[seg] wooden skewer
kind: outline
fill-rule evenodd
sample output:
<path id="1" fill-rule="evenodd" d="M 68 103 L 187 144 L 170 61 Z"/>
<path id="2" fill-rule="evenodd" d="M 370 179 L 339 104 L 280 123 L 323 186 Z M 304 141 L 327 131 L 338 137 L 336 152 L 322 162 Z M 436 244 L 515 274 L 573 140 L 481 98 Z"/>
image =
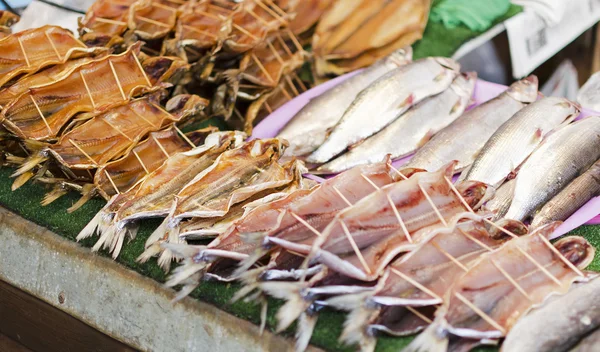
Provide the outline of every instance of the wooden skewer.
<path id="1" fill-rule="evenodd" d="M 237 108 L 238 107 L 234 107 L 234 112 L 238 118 L 242 121 L 244 121 L 244 118 L 241 113 Z"/>
<path id="2" fill-rule="evenodd" d="M 286 29 L 291 40 L 294 44 L 296 47 L 296 49 L 298 52 L 303 50 L 302 46 L 295 35 L 292 32 L 289 28 L 286 28 Z"/>
<path id="3" fill-rule="evenodd" d="M 289 87 L 293 90 L 293 92 L 296 96 L 300 95 L 300 93 L 296 88 L 292 81 L 288 75 L 286 75 L 285 78 L 286 82 L 287 82 Z"/>
<path id="4" fill-rule="evenodd" d="M 463 235 L 467 238 L 480 246 L 488 251 L 492 251 L 494 250 L 482 242 L 473 237 L 467 233 L 465 232 L 457 226 L 456 229 Z"/>
<path id="5" fill-rule="evenodd" d="M 300 87 L 303 91 L 307 91 L 308 90 L 306 86 L 302 81 L 299 76 L 298 76 L 296 72 L 293 72 L 292 75 L 296 82 Z"/>
<path id="6" fill-rule="evenodd" d="M 468 268 L 465 266 L 457 259 L 440 246 L 434 241 L 429 242 L 441 253 L 449 259 L 464 271 L 467 272 Z"/>
<path id="7" fill-rule="evenodd" d="M 53 134 L 53 132 L 48 123 L 44 115 L 39 107 L 32 94 L 30 94 L 30 97 L 38 112 L 43 121 L 47 128 L 50 134 Z"/>
<path id="8" fill-rule="evenodd" d="M 218 36 L 208 31 L 198 29 L 189 25 L 185 25 L 184 23 L 183 28 L 187 29 L 191 31 L 197 32 L 199 33 L 215 39 L 219 37 Z"/>
<path id="9" fill-rule="evenodd" d="M 124 101 L 126 101 L 128 100 L 126 96 L 122 86 L 118 77 L 112 61 L 108 60 L 109 64 L 110 67 L 116 82 L 121 94 Z"/>
<path id="10" fill-rule="evenodd" d="M 371 275 L 372 273 L 357 245 L 353 238 L 352 237 L 349 230 L 346 225 L 343 221 L 342 219 L 338 219 L 339 222 L 353 250 L 361 263 L 367 274 Z"/>
<path id="11" fill-rule="evenodd" d="M 89 98 L 92 105 L 93 109 L 96 109 L 96 105 L 90 90 L 88 85 L 86 81 L 82 71 L 79 71 L 79 73 L 85 88 Z"/>
<path id="12" fill-rule="evenodd" d="M 262 8 L 270 15 L 274 18 L 279 22 L 285 24 L 289 23 L 283 18 L 283 15 L 280 15 L 274 11 L 264 4 L 263 4 L 261 0 L 255 0 L 255 3 Z M 272 5 L 275 9 L 277 6 L 271 3 L 270 5 Z"/>
<path id="13" fill-rule="evenodd" d="M 156 138 L 154 134 L 151 134 L 152 138 L 161 150 L 165 155 L 168 158 L 166 159 L 170 158 L 170 156 L 162 145 Z"/>
<path id="14" fill-rule="evenodd" d="M 348 206 L 349 207 L 353 205 L 341 192 L 336 186 L 332 186 L 333 189 L 338 195 Z"/>
<path id="15" fill-rule="evenodd" d="M 560 258 L 563 262 L 579 276 L 583 277 L 584 275 L 574 264 L 569 261 L 552 245 L 548 239 L 539 233 L 537 234 L 543 242 L 545 244 Z"/>
<path id="16" fill-rule="evenodd" d="M 501 231 L 513 238 L 518 238 L 518 236 L 510 231 L 498 225 L 489 219 L 483 218 L 483 221 L 487 223 L 493 227 Z"/>
<path id="17" fill-rule="evenodd" d="M 246 9 L 246 12 L 250 14 L 253 17 L 263 24 L 263 25 L 267 26 L 270 24 L 267 21 L 255 13 L 250 9 Z"/>
<path id="18" fill-rule="evenodd" d="M 508 281 L 522 294 L 530 301 L 532 301 L 532 299 L 529 295 L 504 269 L 500 267 L 500 265 L 493 260 L 490 260 L 493 266 L 497 268 Z"/>
<path id="19" fill-rule="evenodd" d="M 105 174 L 108 179 L 113 187 L 117 194 L 120 194 L 120 192 L 109 173 L 108 173 L 106 169 L 104 169 Z"/>
<path id="20" fill-rule="evenodd" d="M 167 10 L 171 12 L 175 12 L 178 10 L 166 5 L 157 2 L 153 2 L 151 5 L 152 7 L 156 7 L 161 8 Z M 168 1 L 172 1 L 174 0 L 170 0 Z"/>
<path id="21" fill-rule="evenodd" d="M 136 111 L 135 108 L 131 108 L 130 106 L 129 110 L 133 112 L 134 114 L 135 115 L 143 120 L 155 129 L 157 129 L 161 126 L 157 125 L 156 125 L 141 114 Z M 153 106 L 155 105 L 153 104 L 152 104 Z"/>
<path id="22" fill-rule="evenodd" d="M 406 309 L 427 323 L 430 324 L 432 323 L 432 320 L 427 317 L 419 312 L 417 310 L 410 306 L 405 306 Z"/>
<path id="23" fill-rule="evenodd" d="M 209 13 L 204 11 L 200 11 L 194 10 L 195 13 L 198 14 L 214 19 L 220 21 L 223 19 L 222 16 Z"/>
<path id="24" fill-rule="evenodd" d="M 522 254 L 529 260 L 549 278 L 559 286 L 562 288 L 563 284 L 543 266 L 536 260 L 519 246 L 516 246 L 517 250 Z"/>
<path id="25" fill-rule="evenodd" d="M 147 174 L 151 173 L 149 171 L 138 154 L 135 150 L 132 150 L 132 152 L 137 159 L 140 164 L 146 173 Z"/>
<path id="26" fill-rule="evenodd" d="M 160 27 L 167 28 L 171 28 L 171 26 L 151 19 L 146 17 L 137 15 L 135 18 L 142 21 L 143 22 L 150 23 Z"/>
<path id="27" fill-rule="evenodd" d="M 94 166 L 98 167 L 99 165 L 90 155 L 73 140 L 69 138 L 68 141 L 77 149 L 88 159 L 91 161 Z"/>
<path id="28" fill-rule="evenodd" d="M 24 58 L 26 62 L 27 66 L 27 67 L 31 67 L 29 59 L 26 53 L 22 42 L 20 37 L 17 37 L 18 42 Z"/>
<path id="29" fill-rule="evenodd" d="M 138 57 L 134 54 L 133 55 L 134 59 L 137 65 L 144 77 L 148 86 L 148 87 L 152 87 L 152 84 L 149 79 L 147 75 L 140 62 Z"/>
<path id="30" fill-rule="evenodd" d="M 94 19 L 95 21 L 100 22 L 112 24 L 123 26 L 127 25 L 127 23 L 123 21 L 119 21 L 98 17 Z"/>
<path id="31" fill-rule="evenodd" d="M 396 173 L 404 180 L 408 180 L 408 177 L 407 177 L 403 174 L 396 168 L 390 163 L 388 161 L 387 166 L 389 167 Z"/>
<path id="32" fill-rule="evenodd" d="M 281 90 L 284 95 L 288 101 L 292 100 L 293 98 L 285 88 L 285 87 L 282 86 Z"/>
<path id="33" fill-rule="evenodd" d="M 489 324 L 499 331 L 504 335 L 506 334 L 506 330 L 498 323 L 494 320 L 488 315 L 472 303 L 465 298 L 464 296 L 457 292 L 454 295 L 466 305 L 476 313 Z"/>
<path id="34" fill-rule="evenodd" d="M 375 190 L 380 190 L 380 188 L 374 183 L 373 182 L 369 177 L 361 173 L 361 177 L 367 181 Z"/>
<path id="35" fill-rule="evenodd" d="M 275 84 L 276 82 L 269 72 L 268 71 L 256 56 L 253 52 L 251 55 L 251 56 L 253 60 L 266 77 L 270 80 L 269 81 Z"/>
<path id="36" fill-rule="evenodd" d="M 269 5 L 273 7 L 274 11 L 275 11 L 282 17 L 287 15 L 287 13 L 277 5 L 277 4 L 270 0 L 265 0 Z M 257 0 L 257 2 L 261 2 L 261 0 Z"/>
<path id="37" fill-rule="evenodd" d="M 419 289 L 427 294 L 432 297 L 440 301 L 441 302 L 443 302 L 443 299 L 438 295 L 417 281 L 393 267 L 389 267 L 392 272 Z"/>
<path id="38" fill-rule="evenodd" d="M 254 40 L 258 40 L 261 39 L 257 37 L 245 29 L 241 26 L 237 24 L 233 23 L 232 26 L 244 34 L 250 37 Z"/>
<path id="39" fill-rule="evenodd" d="M 104 122 L 116 131 L 125 138 L 131 142 L 134 141 L 116 126 L 110 122 L 109 123 L 108 119 L 102 119 L 103 123 Z"/>
<path id="40" fill-rule="evenodd" d="M 439 210 L 435 204 L 432 200 L 429 195 L 425 190 L 419 183 L 418 185 L 420 189 L 424 195 L 426 199 L 438 217 L 440 221 L 444 226 L 448 226 L 447 222 L 446 221 L 443 217 Z"/>
<path id="41" fill-rule="evenodd" d="M 391 207 L 399 223 L 406 238 L 409 242 L 409 243 L 413 243 L 412 237 L 411 236 L 407 228 L 398 211 L 395 204 L 388 193 L 386 196 Z"/>
<path id="42" fill-rule="evenodd" d="M 293 55 L 292 51 L 289 48 L 283 39 L 280 35 L 277 35 L 275 36 L 277 40 L 281 46 L 286 52 L 289 57 L 292 57 Z"/>
<path id="43" fill-rule="evenodd" d="M 59 60 L 60 61 L 62 61 L 62 58 L 55 45 L 50 36 L 48 32 L 46 30 L 45 35 L 53 49 L 55 53 Z"/>
<path id="44" fill-rule="evenodd" d="M 174 123 L 173 126 L 174 128 L 180 136 L 193 148 L 196 148 L 196 145 L 180 130 Z"/>
<path id="45" fill-rule="evenodd" d="M 474 213 L 474 211 L 469 205 L 464 198 L 452 183 L 445 175 L 444 178 L 445 180 L 451 188 L 452 190 L 462 203 L 469 212 Z"/>
<path id="46" fill-rule="evenodd" d="M 318 237 L 321 237 L 322 235 L 320 232 L 313 227 L 307 222 L 299 216 L 295 214 L 296 213 L 290 211 L 289 213 L 298 221 L 303 225 L 306 227 Z"/>
<path id="47" fill-rule="evenodd" d="M 264 104 L 264 106 L 268 113 L 270 114 L 274 111 L 273 110 L 269 104 L 268 101 L 265 101 Z"/>

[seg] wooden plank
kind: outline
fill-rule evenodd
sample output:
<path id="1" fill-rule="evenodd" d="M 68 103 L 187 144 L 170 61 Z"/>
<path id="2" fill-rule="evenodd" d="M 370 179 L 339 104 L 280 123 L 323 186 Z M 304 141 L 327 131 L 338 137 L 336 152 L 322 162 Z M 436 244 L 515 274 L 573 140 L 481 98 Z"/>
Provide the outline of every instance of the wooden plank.
<path id="1" fill-rule="evenodd" d="M 0 333 L 0 351 L 22 352 L 32 352 L 31 350 L 20 344 L 14 340 L 11 339 L 7 336 Z"/>
<path id="2" fill-rule="evenodd" d="M 34 351 L 116 351 L 127 352 L 136 350 L 104 334 L 66 313 L 12 286 L 5 282 L 0 280 L 0 325 L 0 331 L 7 336 Z"/>

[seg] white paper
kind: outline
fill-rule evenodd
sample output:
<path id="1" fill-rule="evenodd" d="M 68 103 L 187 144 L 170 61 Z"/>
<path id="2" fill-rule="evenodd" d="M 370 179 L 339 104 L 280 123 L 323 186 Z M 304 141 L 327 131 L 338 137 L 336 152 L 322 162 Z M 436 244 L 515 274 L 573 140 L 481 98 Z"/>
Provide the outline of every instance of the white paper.
<path id="1" fill-rule="evenodd" d="M 560 22 L 556 25 L 549 27 L 543 19 L 534 12 L 524 12 L 509 19 L 505 22 L 508 36 L 514 78 L 520 78 L 527 75 L 593 25 L 600 19 L 600 0 L 568 0 L 568 6 Z"/>
<path id="2" fill-rule="evenodd" d="M 34 0 L 24 11 L 19 22 L 15 24 L 12 28 L 13 33 L 27 29 L 47 25 L 55 25 L 63 27 L 70 30 L 74 33 L 77 33 L 78 25 L 77 19 L 83 15 L 73 12 L 61 9 L 51 5 Z"/>

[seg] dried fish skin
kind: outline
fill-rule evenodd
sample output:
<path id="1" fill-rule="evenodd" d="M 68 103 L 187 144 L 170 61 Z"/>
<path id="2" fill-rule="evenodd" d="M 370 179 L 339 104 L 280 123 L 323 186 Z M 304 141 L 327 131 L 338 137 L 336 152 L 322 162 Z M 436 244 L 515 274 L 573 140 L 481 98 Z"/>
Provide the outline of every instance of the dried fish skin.
<path id="1" fill-rule="evenodd" d="M 148 138 L 141 142 L 122 158 L 108 163 L 97 170 L 94 177 L 94 183 L 101 196 L 108 200 L 117 193 L 123 193 L 129 190 L 141 181 L 147 174 L 152 172 L 162 165 L 164 161 L 174 154 L 192 149 L 192 147 L 179 133 L 174 127 L 169 127 L 164 130 L 150 133 Z M 217 130 L 213 127 L 209 127 L 204 129 L 187 134 L 187 138 L 195 145 L 203 144 L 206 137 Z"/>
<path id="2" fill-rule="evenodd" d="M 48 84 L 57 81 L 61 77 L 77 67 L 90 62 L 94 60 L 94 57 L 84 57 L 68 61 L 63 64 L 59 64 L 43 70 L 25 75 L 13 84 L 0 89 L 0 106 L 4 106 L 30 88 Z"/>
<path id="3" fill-rule="evenodd" d="M 386 73 L 411 61 L 412 55 L 412 49 L 409 47 L 398 50 L 357 74 L 313 99 L 294 116 L 279 133 L 277 137 L 287 139 L 291 146 L 286 151 L 286 155 L 295 156 L 301 156 L 311 153 L 325 141 L 330 130 L 341 119 L 344 112 L 352 103 L 356 97 L 361 91 Z"/>
<path id="4" fill-rule="evenodd" d="M 553 133 L 536 149 L 522 166 L 516 178 L 514 197 L 505 217 L 522 221 L 532 215 L 537 210 L 556 195 L 576 177 L 588 168 L 600 158 L 600 116 L 590 116 L 566 126 Z"/>
<path id="5" fill-rule="evenodd" d="M 459 75 L 446 91 L 424 100 L 416 105 L 389 125 L 357 146 L 352 148 L 348 152 L 317 168 L 317 172 L 336 173 L 359 164 L 370 163 L 381 158 L 383 155 L 390 154 L 392 158 L 398 158 L 406 156 L 412 153 L 425 143 L 436 133 L 451 123 L 462 114 L 469 104 L 476 80 L 476 73 L 470 73 L 466 75 Z"/>
<path id="6" fill-rule="evenodd" d="M 502 352 L 512 352 L 517 351 L 521 352 L 534 351 L 544 352 L 559 351 L 569 351 L 575 343 L 600 325 L 598 299 L 600 280 L 596 277 L 585 283 L 575 283 L 565 295 L 551 298 L 540 307 L 533 310 L 519 320 L 508 334 L 502 345 Z"/>
<path id="7" fill-rule="evenodd" d="M 461 179 L 479 181 L 497 187 L 512 173 L 521 165 L 542 141 L 545 136 L 560 127 L 567 124 L 579 115 L 580 109 L 576 104 L 564 98 L 552 97 L 545 97 L 530 104 L 517 112 L 495 132 L 485 144 L 471 166 L 461 175 Z"/>
<path id="8" fill-rule="evenodd" d="M 175 26 L 177 18 L 177 9 L 182 3 L 162 0 L 136 0 L 129 8 L 127 22 L 128 28 L 134 32 L 134 34 L 143 40 L 153 40 L 162 38 L 168 35 Z"/>
<path id="9" fill-rule="evenodd" d="M 439 132 L 416 153 L 406 166 L 429 170 L 435 170 L 451 160 L 458 160 L 457 171 L 460 171 L 471 165 L 484 145 L 497 129 L 528 103 L 534 102 L 537 96 L 538 81 L 536 76 L 530 76 L 512 84 L 509 89 L 495 98 L 480 105 L 465 113 L 448 126 Z"/>
<path id="10" fill-rule="evenodd" d="M 561 191 L 542 207 L 538 213 L 534 217 L 530 225 L 535 228 L 553 221 L 564 221 L 576 211 L 594 197 L 600 195 L 600 160 L 595 163 L 586 171 L 570 183 Z"/>
<path id="11" fill-rule="evenodd" d="M 64 63 L 68 60 L 101 52 L 107 50 L 103 48 L 89 48 L 83 43 L 75 38 L 71 32 L 61 27 L 50 25 L 27 30 L 7 36 L 7 37 L 0 39 L 0 51 L 2 54 L 2 65 L 0 65 L 0 72 L 2 76 L 0 79 L 0 87 L 5 85 L 14 78 L 20 75 L 35 72 L 47 66 Z"/>
<path id="12" fill-rule="evenodd" d="M 453 286 L 444 299 L 444 303 L 436 314 L 436 319 L 430 327 L 407 347 L 408 351 L 417 351 L 421 350 L 434 351 L 445 350 L 449 333 L 456 336 L 475 340 L 500 338 L 510 331 L 520 317 L 533 308 L 541 304 L 552 295 L 561 295 L 566 293 L 574 282 L 584 282 L 588 280 L 579 270 L 584 268 L 590 262 L 594 252 L 593 247 L 583 238 L 574 236 L 565 238 L 553 245 L 546 239 L 560 223 L 553 223 L 528 235 L 513 239 L 495 251 L 483 255 Z M 546 270 L 539 270 L 540 265 Z M 578 254 L 572 255 L 572 250 Z M 566 254 L 566 258 L 561 255 Z"/>
<path id="13" fill-rule="evenodd" d="M 58 81 L 42 86 L 31 88 L 10 103 L 5 106 L 0 116 L 5 127 L 21 138 L 40 140 L 55 138 L 63 126 L 78 112 L 101 112 L 118 102 L 127 101 L 134 96 L 160 85 L 159 80 L 167 79 L 170 75 L 178 72 L 178 63 L 170 58 L 158 58 L 148 59 L 143 65 L 139 63 L 136 55 L 140 48 L 140 44 L 132 46 L 127 52 L 120 55 L 111 55 L 94 61 L 76 68 Z"/>
<path id="14" fill-rule="evenodd" d="M 98 33 L 108 37 L 121 36 L 127 29 L 127 19 L 129 8 L 137 0 L 122 0 L 118 1 L 108 0 L 96 0 L 88 10 L 83 18 L 78 21 L 79 31 L 80 35 L 84 37 L 89 33 Z"/>
<path id="15" fill-rule="evenodd" d="M 196 114 L 207 105 L 207 101 L 197 96 L 186 96 L 187 100 L 182 109 L 171 113 L 164 110 L 153 96 L 147 96 L 111 109 L 107 112 L 99 115 L 63 135 L 58 142 L 47 149 L 59 163 L 71 169 L 94 169 L 120 156 L 125 154 L 149 133 L 162 129 L 168 124 L 178 122 L 188 114 Z M 178 101 L 184 97 L 178 97 Z"/>
<path id="16" fill-rule="evenodd" d="M 425 98 L 439 93 L 446 89 L 458 74 L 459 66 L 455 61 L 445 58 L 435 58 L 431 57 L 413 62 L 395 69 L 381 77 L 361 92 L 346 111 L 329 136 L 321 146 L 306 159 L 310 163 L 325 163 L 349 147 L 376 133 L 399 117 L 412 106 Z M 365 124 L 368 118 L 369 124 Z"/>

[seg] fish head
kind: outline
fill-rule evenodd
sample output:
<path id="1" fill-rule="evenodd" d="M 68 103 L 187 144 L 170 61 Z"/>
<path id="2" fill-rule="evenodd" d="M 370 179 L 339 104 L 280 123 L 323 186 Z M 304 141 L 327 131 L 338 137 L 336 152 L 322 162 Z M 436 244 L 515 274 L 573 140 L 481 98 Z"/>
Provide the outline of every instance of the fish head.
<path id="1" fill-rule="evenodd" d="M 506 93 L 516 100 L 525 103 L 531 103 L 537 99 L 538 91 L 538 79 L 536 75 L 531 75 L 527 77 L 512 84 L 508 89 Z"/>
<path id="2" fill-rule="evenodd" d="M 590 264 L 594 257 L 595 253 L 595 248 L 584 238 L 580 236 L 568 236 L 556 242 L 554 246 L 566 259 L 578 268 L 583 270 Z"/>
<path id="3" fill-rule="evenodd" d="M 152 85 L 155 85 L 159 83 L 178 83 L 189 70 L 190 65 L 183 59 L 176 57 L 166 57 L 163 56 L 159 57 L 155 57 L 149 58 L 143 61 L 142 66 Z"/>
<path id="4" fill-rule="evenodd" d="M 205 109 L 208 105 L 209 101 L 197 95 L 191 94 L 180 94 L 168 100 L 165 106 L 166 110 L 170 113 L 178 118 L 188 117 L 197 115 Z"/>
<path id="5" fill-rule="evenodd" d="M 567 124 L 571 122 L 580 114 L 582 108 L 581 105 L 566 98 L 553 98 L 557 99 L 556 106 L 558 108 L 565 111 L 565 115 L 564 124 Z M 551 98 L 546 98 L 549 99 Z"/>
<path id="6" fill-rule="evenodd" d="M 284 152 L 288 144 L 287 140 L 278 138 L 271 138 L 269 139 L 257 139 L 250 142 L 248 146 L 250 149 L 250 155 L 255 156 L 264 155 L 277 160 Z"/>
<path id="7" fill-rule="evenodd" d="M 504 241 L 512 239 L 514 237 L 511 235 L 522 236 L 528 234 L 528 230 L 527 226 L 520 221 L 511 219 L 501 219 L 495 222 L 498 227 L 491 226 L 488 232 L 491 238 L 500 241 Z M 507 231 L 500 230 L 502 229 Z"/>
<path id="8" fill-rule="evenodd" d="M 490 188 L 493 192 L 493 188 L 486 184 L 481 182 L 475 181 L 462 181 L 456 185 L 456 190 L 460 193 L 464 200 L 472 209 L 477 209 L 487 200 L 489 193 Z"/>
<path id="9" fill-rule="evenodd" d="M 436 57 L 434 58 L 433 58 L 436 62 L 445 68 L 451 71 L 458 72 L 460 71 L 460 64 L 456 61 L 452 59 L 443 57 Z"/>
<path id="10" fill-rule="evenodd" d="M 412 61 L 413 51 L 411 46 L 407 46 L 396 50 L 383 59 L 388 63 L 392 64 L 393 66 L 398 67 L 402 66 Z"/>
<path id="11" fill-rule="evenodd" d="M 450 87 L 454 92 L 460 96 L 468 99 L 471 98 L 477 79 L 477 72 L 465 72 L 460 74 L 455 78 Z"/>

